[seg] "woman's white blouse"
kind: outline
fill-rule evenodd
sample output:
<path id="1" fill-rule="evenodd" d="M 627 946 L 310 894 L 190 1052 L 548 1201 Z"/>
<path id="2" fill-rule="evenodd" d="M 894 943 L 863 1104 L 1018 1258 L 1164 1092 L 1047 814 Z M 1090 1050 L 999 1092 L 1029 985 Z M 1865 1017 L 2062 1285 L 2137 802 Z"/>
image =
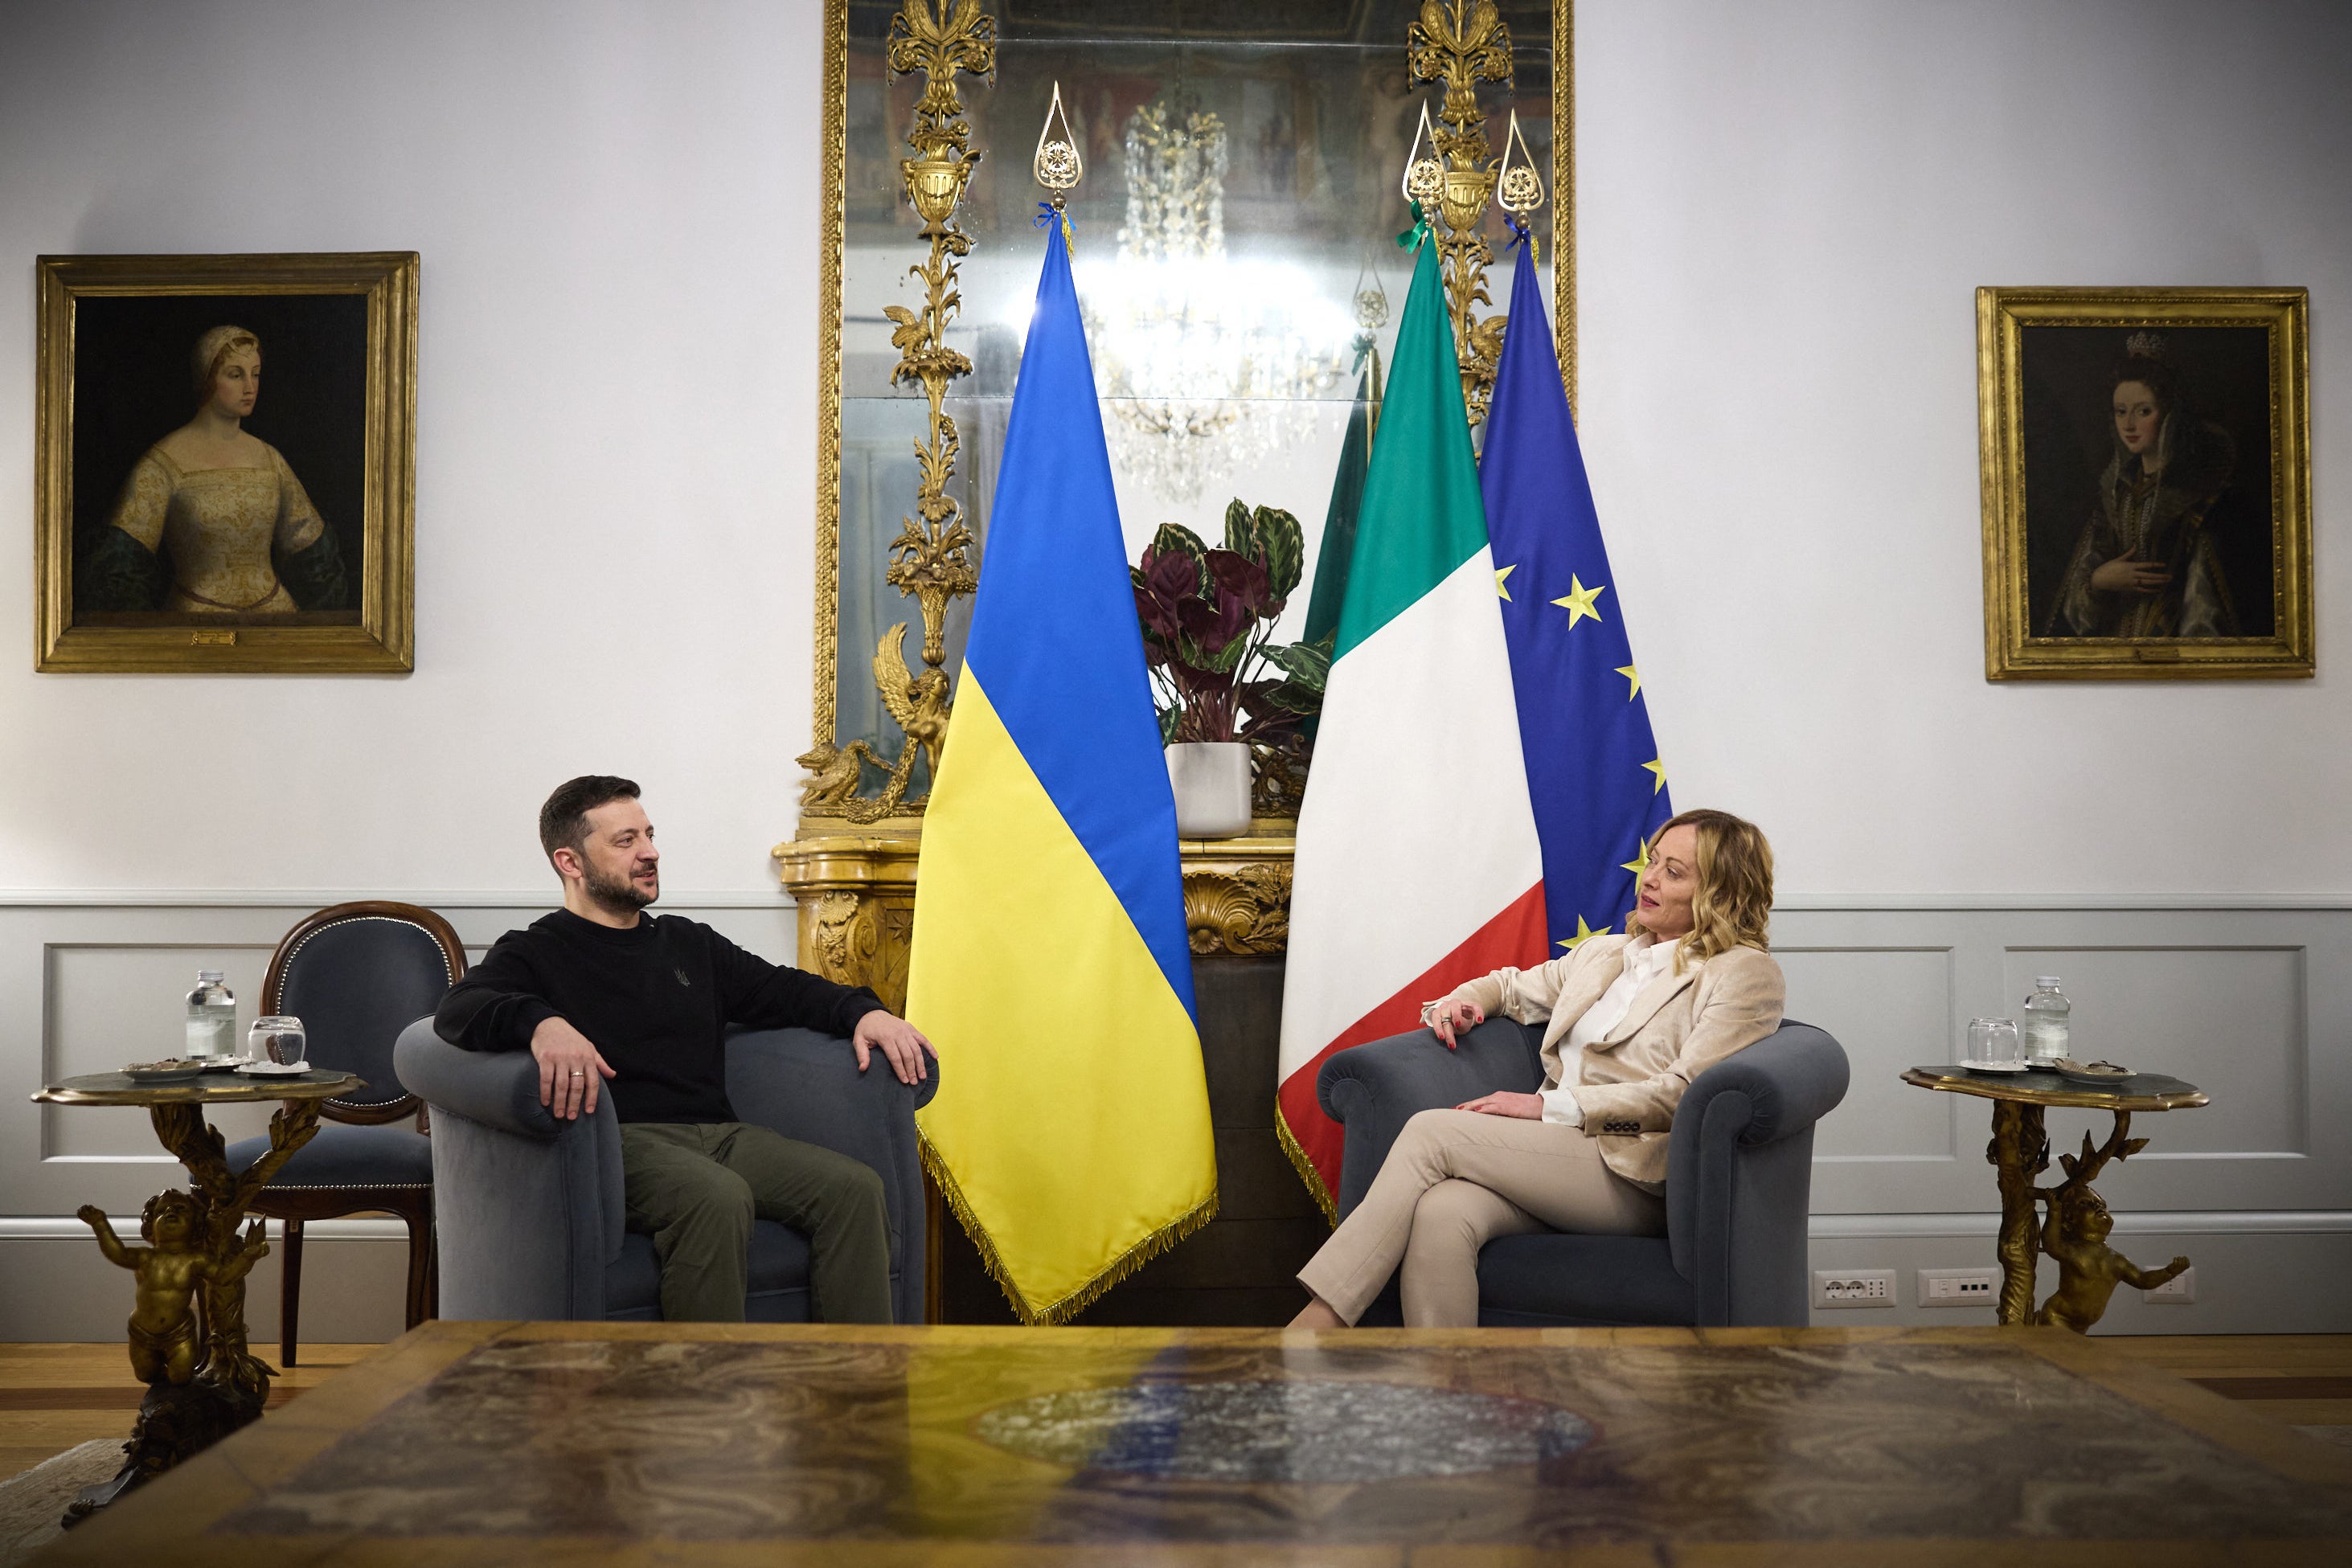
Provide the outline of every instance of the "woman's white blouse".
<path id="1" fill-rule="evenodd" d="M 1623 1019 L 1642 989 L 1670 968 L 1682 939 L 1660 943 L 1643 934 L 1624 948 L 1622 972 L 1572 1026 L 1559 1055 L 1563 1063 L 1580 1061 L 1584 1048 L 1602 1039 Z M 1569 1085 L 1540 1091 L 1544 1122 L 1581 1126 L 1581 1110 Z"/>

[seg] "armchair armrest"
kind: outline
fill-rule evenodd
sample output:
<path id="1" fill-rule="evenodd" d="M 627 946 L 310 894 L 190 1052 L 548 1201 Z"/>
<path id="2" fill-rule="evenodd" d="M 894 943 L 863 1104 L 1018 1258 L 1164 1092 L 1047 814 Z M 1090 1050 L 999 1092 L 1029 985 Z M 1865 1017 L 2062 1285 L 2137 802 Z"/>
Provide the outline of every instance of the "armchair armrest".
<path id="1" fill-rule="evenodd" d="M 883 1178 L 894 1274 L 894 1313 L 900 1323 L 923 1321 L 927 1258 L 927 1208 L 914 1113 L 938 1092 L 940 1063 L 927 1060 L 927 1077 L 912 1086 L 900 1082 L 878 1051 L 866 1071 L 858 1071 L 854 1050 L 847 1040 L 803 1028 L 738 1032 L 730 1037 L 727 1053 L 728 1094 L 739 1117 L 793 1139 L 830 1149 L 869 1165 Z"/>
<path id="2" fill-rule="evenodd" d="M 1834 1039 L 1813 1026 L 1786 1019 L 1778 1031 L 1709 1068 L 1694 1082 L 1678 1106 L 1671 1139 L 1666 1197 L 1672 1260 L 1677 1272 L 1699 1286 L 1698 1321 L 1702 1326 L 1736 1322 L 1803 1323 L 1807 1312 L 1803 1267 L 1814 1124 L 1841 1102 L 1851 1080 L 1848 1061 Z"/>
<path id="3" fill-rule="evenodd" d="M 609 1097 L 601 1097 L 595 1113 L 561 1124 L 538 1101 L 537 1061 L 527 1052 L 467 1052 L 437 1038 L 429 1017 L 409 1025 L 394 1045 L 394 1071 L 401 1083 L 432 1107 L 436 1230 L 442 1316 L 455 1320 L 595 1320 L 604 1316 L 604 1268 L 619 1255 L 625 1218 L 617 1122 Z"/>
<path id="4" fill-rule="evenodd" d="M 546 1141 L 558 1135 L 561 1126 L 540 1099 L 538 1061 L 528 1051 L 480 1052 L 463 1050 L 439 1039 L 428 1016 L 408 1026 L 394 1045 L 394 1071 L 404 1087 L 436 1108 L 499 1131 Z"/>
<path id="5" fill-rule="evenodd" d="M 1508 1019 L 1497 1017 L 1458 1037 L 1457 1050 L 1448 1051 L 1427 1030 L 1418 1030 L 1334 1053 L 1318 1074 L 1318 1095 L 1324 1111 L 1347 1127 L 1338 1210 L 1343 1219 L 1360 1201 L 1406 1122 L 1421 1110 L 1447 1107 L 1497 1091 L 1533 1092 L 1542 1082 L 1538 1061 L 1542 1033 Z"/>

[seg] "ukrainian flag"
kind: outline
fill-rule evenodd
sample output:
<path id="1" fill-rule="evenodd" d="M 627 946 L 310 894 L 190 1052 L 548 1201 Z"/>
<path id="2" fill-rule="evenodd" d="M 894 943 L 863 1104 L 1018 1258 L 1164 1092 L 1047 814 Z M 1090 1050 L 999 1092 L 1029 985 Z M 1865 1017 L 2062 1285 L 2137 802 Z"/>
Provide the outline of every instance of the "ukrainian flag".
<path id="1" fill-rule="evenodd" d="M 1024 1322 L 1059 1322 L 1210 1218 L 1216 1207 L 1214 1151 L 1194 1009 L 1173 802 L 1152 704 L 1097 397 L 1061 225 L 1048 228 L 1046 256 L 1013 403 L 964 664 L 922 835 L 907 1016 L 934 1041 L 945 1064 L 940 1094 L 918 1115 L 926 1166 Z"/>

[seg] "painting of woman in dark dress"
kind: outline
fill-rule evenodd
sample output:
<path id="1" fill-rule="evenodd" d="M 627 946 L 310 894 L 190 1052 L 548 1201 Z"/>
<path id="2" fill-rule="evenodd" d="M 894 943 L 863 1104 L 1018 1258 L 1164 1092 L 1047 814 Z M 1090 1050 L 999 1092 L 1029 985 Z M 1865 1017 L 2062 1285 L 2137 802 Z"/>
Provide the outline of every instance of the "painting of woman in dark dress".
<path id="1" fill-rule="evenodd" d="M 2308 677 L 2315 671 L 2311 546 L 2307 291 L 2297 287 L 2053 287 L 1978 289 L 1979 417 L 1987 678 L 2085 680 Z"/>
<path id="2" fill-rule="evenodd" d="M 2238 617 L 2212 534 L 2238 470 L 2237 443 L 2226 428 L 2200 415 L 2182 397 L 2181 378 L 2168 361 L 2161 336 L 2141 331 L 2129 339 L 2126 356 L 2110 373 L 2113 446 L 2097 480 L 2097 496 L 2080 531 L 2044 634 L 2056 636 L 2217 638 L 2240 635 Z"/>

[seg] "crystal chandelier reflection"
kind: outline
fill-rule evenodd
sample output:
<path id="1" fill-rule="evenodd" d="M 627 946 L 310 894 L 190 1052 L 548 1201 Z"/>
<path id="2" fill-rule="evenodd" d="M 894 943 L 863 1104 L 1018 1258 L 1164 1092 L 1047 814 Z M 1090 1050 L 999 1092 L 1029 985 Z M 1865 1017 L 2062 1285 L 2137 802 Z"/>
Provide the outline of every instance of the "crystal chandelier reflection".
<path id="1" fill-rule="evenodd" d="M 1228 165 L 1227 130 L 1217 115 L 1153 104 L 1135 110 L 1124 127 L 1128 198 L 1116 263 L 1086 277 L 1082 295 L 1114 419 L 1106 426 L 1116 467 L 1174 503 L 1192 504 L 1212 484 L 1272 455 L 1310 432 L 1316 421 L 1308 402 L 1329 394 L 1340 380 L 1353 325 L 1344 308 L 1321 296 L 1304 269 L 1287 263 L 1237 260 L 1225 255 L 1223 190 Z"/>

